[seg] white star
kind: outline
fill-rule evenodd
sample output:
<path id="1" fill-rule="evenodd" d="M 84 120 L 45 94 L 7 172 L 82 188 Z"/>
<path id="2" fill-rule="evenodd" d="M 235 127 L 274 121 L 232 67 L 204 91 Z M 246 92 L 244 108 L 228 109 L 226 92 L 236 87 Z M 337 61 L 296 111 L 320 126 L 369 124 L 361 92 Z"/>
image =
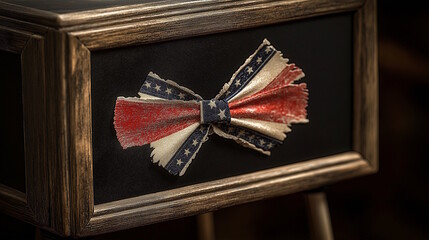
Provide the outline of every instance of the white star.
<path id="1" fill-rule="evenodd" d="M 217 107 L 215 101 L 216 100 L 209 100 L 211 101 L 207 104 L 210 106 L 210 109 L 216 108 Z"/>
<path id="2" fill-rule="evenodd" d="M 160 86 L 156 84 L 155 89 L 157 90 L 155 91 L 160 91 L 161 86 L 160 88 Z"/>
<path id="3" fill-rule="evenodd" d="M 198 142 L 196 139 L 194 139 L 192 145 L 197 146 Z"/>
<path id="4" fill-rule="evenodd" d="M 260 57 L 258 57 L 256 61 L 258 65 L 259 64 L 262 62 L 262 58 Z"/>
<path id="5" fill-rule="evenodd" d="M 145 88 L 151 88 L 151 83 L 149 82 L 145 82 L 145 84 L 143 84 L 147 87 Z"/>
<path id="6" fill-rule="evenodd" d="M 225 112 L 225 108 L 224 110 L 219 109 L 219 113 L 217 114 L 220 118 L 222 121 L 225 117 L 226 118 Z"/>
<path id="7" fill-rule="evenodd" d="M 240 130 L 238 134 L 238 137 L 242 136 L 246 133 L 245 132 L 244 130 Z"/>
<path id="8" fill-rule="evenodd" d="M 179 98 L 180 99 L 184 99 L 185 98 L 185 94 L 184 93 L 180 93 L 178 94 Z"/>
<path id="9" fill-rule="evenodd" d="M 265 143 L 266 142 L 262 139 L 259 140 L 261 146 L 262 144 L 262 147 Z"/>
<path id="10" fill-rule="evenodd" d="M 250 74 L 254 71 L 253 70 L 252 67 L 248 67 L 247 71 L 249 75 Z"/>
<path id="11" fill-rule="evenodd" d="M 271 142 L 267 145 L 268 149 L 270 149 L 274 146 L 273 145 Z"/>
<path id="12" fill-rule="evenodd" d="M 177 160 L 177 165 L 180 166 L 182 166 L 180 165 L 184 162 L 180 159 Z"/>
<path id="13" fill-rule="evenodd" d="M 168 94 L 171 94 L 172 93 L 172 89 L 167 87 L 166 91 L 164 91 Z"/>
<path id="14" fill-rule="evenodd" d="M 228 90 L 226 93 L 226 95 L 228 95 L 232 92 Z"/>
<path id="15" fill-rule="evenodd" d="M 253 140 L 255 137 L 255 135 L 251 134 L 253 135 L 249 136 L 249 140 Z"/>
<path id="16" fill-rule="evenodd" d="M 271 48 L 267 46 L 265 50 L 265 53 L 268 54 L 271 50 Z"/>
<path id="17" fill-rule="evenodd" d="M 189 149 L 185 149 L 184 155 L 185 154 L 187 157 L 190 153 Z"/>
<path id="18" fill-rule="evenodd" d="M 237 87 L 241 85 L 240 80 L 237 79 L 235 82 L 235 86 Z"/>

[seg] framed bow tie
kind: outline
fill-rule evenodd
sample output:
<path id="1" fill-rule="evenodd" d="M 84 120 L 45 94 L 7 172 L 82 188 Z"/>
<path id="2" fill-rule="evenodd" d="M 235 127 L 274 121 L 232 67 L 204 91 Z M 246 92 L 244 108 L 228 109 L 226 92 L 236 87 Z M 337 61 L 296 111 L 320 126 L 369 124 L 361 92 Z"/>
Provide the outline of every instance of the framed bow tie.
<path id="1" fill-rule="evenodd" d="M 303 71 L 294 64 L 288 64 L 288 59 L 283 58 L 281 52 L 276 50 L 266 39 L 233 75 L 214 98 L 206 100 L 191 90 L 170 80 L 165 80 L 154 73 L 150 72 L 139 91 L 139 97 L 117 97 L 114 116 L 114 125 L 119 142 L 124 149 L 130 147 L 148 144 L 153 148 L 151 155 L 153 162 L 158 164 L 174 175 L 183 175 L 210 134 L 214 133 L 224 138 L 231 139 L 243 146 L 260 152 L 269 156 L 272 148 L 282 143 L 290 129 L 292 123 L 307 123 L 306 112 L 308 93 L 305 83 L 294 83 L 305 75 Z"/>

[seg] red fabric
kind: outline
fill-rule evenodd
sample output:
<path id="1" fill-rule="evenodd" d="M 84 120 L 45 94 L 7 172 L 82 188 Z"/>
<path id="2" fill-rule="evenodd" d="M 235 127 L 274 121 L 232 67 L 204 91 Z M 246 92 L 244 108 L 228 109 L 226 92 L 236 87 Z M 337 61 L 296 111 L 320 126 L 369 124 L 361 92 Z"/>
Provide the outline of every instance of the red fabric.
<path id="1" fill-rule="evenodd" d="M 284 68 L 280 74 L 268 85 L 263 89 L 252 95 L 229 103 L 230 113 L 232 118 L 247 118 L 282 123 L 289 123 L 295 121 L 306 119 L 306 110 L 308 94 L 305 82 L 298 85 L 292 83 L 302 74 L 302 70 L 298 68 L 292 63 Z"/>
<path id="2" fill-rule="evenodd" d="M 119 98 L 116 102 L 115 110 L 114 125 L 119 142 L 124 149 L 133 146 L 140 146 L 157 140 L 172 134 L 200 121 L 200 107 L 198 103 L 194 102 L 160 101 L 148 101 L 130 100 Z"/>
<path id="3" fill-rule="evenodd" d="M 289 85 L 296 81 L 298 77 L 302 74 L 303 74 L 302 70 L 299 68 L 294 64 L 290 64 L 285 67 L 276 77 L 264 90 L 266 90 L 280 87 Z"/>
<path id="4" fill-rule="evenodd" d="M 145 100 L 118 98 L 116 102 L 114 124 L 119 142 L 124 149 L 133 146 L 140 146 L 157 140 L 172 134 L 200 121 L 200 105 L 196 102 L 188 102 L 156 100 L 149 101 Z M 250 96 L 229 103 L 230 113 L 232 118 L 247 118 L 280 123 L 289 123 L 306 119 L 307 94 L 306 84 L 302 83 L 298 85 L 292 83 L 302 76 L 302 70 L 291 64 L 286 66 L 278 76 L 268 85 L 260 91 Z"/>

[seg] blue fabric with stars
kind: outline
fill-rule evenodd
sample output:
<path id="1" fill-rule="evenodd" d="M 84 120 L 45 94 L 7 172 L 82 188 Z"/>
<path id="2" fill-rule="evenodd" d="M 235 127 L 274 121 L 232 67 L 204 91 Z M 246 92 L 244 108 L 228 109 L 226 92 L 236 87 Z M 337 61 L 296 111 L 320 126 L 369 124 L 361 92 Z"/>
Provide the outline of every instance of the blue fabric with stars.
<path id="1" fill-rule="evenodd" d="M 202 119 L 202 123 L 216 123 L 221 122 L 230 123 L 231 118 L 229 109 L 227 101 L 221 100 L 211 99 L 213 100 L 203 100 L 201 103 Z"/>
<path id="2" fill-rule="evenodd" d="M 274 55 L 276 51 L 272 46 L 265 44 L 260 48 L 252 58 L 249 63 L 244 66 L 238 73 L 227 90 L 219 99 L 223 99 L 228 101 L 243 89 L 254 77 L 263 67 Z"/>
<path id="3" fill-rule="evenodd" d="M 230 135 L 232 135 L 240 139 L 244 140 L 260 149 L 264 150 L 265 151 L 269 151 L 274 147 L 282 144 L 282 142 L 276 139 L 272 138 L 269 137 L 249 129 L 239 127 L 231 125 L 224 124 L 219 124 L 215 125 L 224 132 Z"/>
<path id="4" fill-rule="evenodd" d="M 197 129 L 195 130 L 180 148 L 167 164 L 165 167 L 168 172 L 174 175 L 179 174 L 183 169 L 191 160 L 196 152 L 198 151 L 202 144 L 206 139 L 209 129 L 209 125 L 202 125 Z"/>
<path id="5" fill-rule="evenodd" d="M 170 83 L 151 74 L 149 74 L 146 78 L 145 82 L 144 82 L 139 91 L 141 93 L 153 96 L 164 99 L 173 100 L 182 100 L 186 101 L 195 100 L 203 100 L 198 95 L 190 93 L 178 87 L 171 83 Z"/>

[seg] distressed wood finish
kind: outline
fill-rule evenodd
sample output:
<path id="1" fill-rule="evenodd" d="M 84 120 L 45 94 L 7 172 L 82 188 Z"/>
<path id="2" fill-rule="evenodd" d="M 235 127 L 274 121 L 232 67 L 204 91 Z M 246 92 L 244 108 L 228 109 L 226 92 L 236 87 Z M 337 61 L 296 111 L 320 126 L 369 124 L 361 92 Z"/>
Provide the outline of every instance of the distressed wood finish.
<path id="1" fill-rule="evenodd" d="M 365 159 L 369 161 L 375 172 L 378 168 L 378 61 L 377 37 L 376 10 L 376 0 L 368 0 L 364 6 L 355 14 L 354 27 L 354 105 L 354 147 L 356 151 L 361 153 Z"/>
<path id="2" fill-rule="evenodd" d="M 190 186 L 163 192 L 97 205 L 93 217 L 82 231 L 77 233 L 79 237 L 124 229 L 192 215 L 234 205 L 292 193 L 317 187 L 370 172 L 371 168 L 368 164 L 359 154 L 351 152 L 329 157 L 253 173 Z"/>
<path id="3" fill-rule="evenodd" d="M 362 62 L 364 66 L 357 64 L 354 71 L 365 75 L 355 74 L 355 108 L 355 118 L 354 147 L 356 151 L 368 157 L 370 164 L 357 153 L 349 153 L 287 166 L 256 173 L 221 180 L 143 196 L 95 206 L 94 214 L 85 228 L 75 231 L 76 236 L 84 236 L 138 226 L 208 211 L 232 205 L 274 196 L 296 192 L 320 186 L 347 178 L 377 171 L 373 164 L 377 162 L 377 126 L 377 102 L 372 101 L 377 98 L 377 90 L 370 85 L 377 82 L 377 77 L 373 67 L 376 62 L 376 56 L 373 50 L 376 46 L 375 35 L 375 9 L 368 7 L 375 4 L 371 0 L 365 6 L 356 12 L 355 25 L 360 27 L 355 28 L 355 62 Z M 116 44 L 123 45 L 134 44 L 136 40 L 139 44 L 169 39 L 173 36 L 175 31 L 167 31 L 145 39 L 136 39 L 129 35 L 124 38 L 125 33 L 130 34 L 127 24 L 123 24 L 124 28 L 114 32 L 114 27 L 101 26 L 102 31 L 109 31 L 110 36 L 107 40 L 93 34 L 97 29 L 92 28 L 87 31 L 77 31 L 70 33 L 77 37 L 90 49 L 111 48 Z M 160 25 L 149 22 L 144 26 L 149 34 L 167 24 L 179 27 L 186 27 L 201 16 L 196 15 L 192 20 L 186 19 L 171 20 L 168 24 L 168 18 Z M 181 33 L 191 36 L 202 31 L 217 32 L 208 16 L 201 17 L 211 28 L 204 30 L 192 26 L 189 32 Z M 284 15 L 280 15 L 275 21 L 283 21 Z M 119 40 L 112 39 L 116 35 L 124 37 Z M 225 24 L 222 29 L 230 30 L 229 25 Z M 307 168 L 306 170 L 295 171 L 290 169 Z M 252 26 L 259 25 L 249 20 Z M 244 28 L 244 24 L 237 27 Z M 270 21 L 258 23 L 265 24 Z M 293 17 L 285 19 L 297 19 Z M 365 148 L 361 147 L 364 142 Z M 242 20 L 240 22 L 250 23 Z M 366 21 L 366 25 L 361 24 Z"/>
<path id="4" fill-rule="evenodd" d="M 75 231 L 84 228 L 92 216 L 94 209 L 94 204 L 86 204 L 94 202 L 93 195 L 92 160 L 92 135 L 91 92 L 90 69 L 90 51 L 75 38 L 69 38 L 69 50 L 68 79 L 68 90 L 70 107 L 70 111 L 69 115 L 70 123 L 69 127 L 70 131 L 70 155 L 71 163 L 70 167 L 71 185 L 70 197 L 71 197 L 72 218 L 71 226 Z M 73 190 L 78 188 L 78 192 Z"/>
<path id="5" fill-rule="evenodd" d="M 259 26 L 326 14 L 348 11 L 358 8 L 363 1 L 339 1 L 319 0 L 313 1 L 305 0 L 297 1 L 275 1 L 271 2 L 259 1 L 227 1 L 221 4 L 212 2 L 195 8 L 187 8 L 187 4 L 171 11 L 160 12 L 155 10 L 147 12 L 127 9 L 121 10 L 110 17 L 114 18 L 122 14 L 127 14 L 127 16 L 115 21 L 109 19 L 108 24 L 104 23 L 85 24 L 64 29 L 79 39 L 87 47 L 92 50 L 139 44 L 144 44 L 181 38 L 228 31 Z M 105 16 L 96 15 L 90 20 L 97 21 L 106 20 Z M 83 17 L 80 13 L 77 17 Z"/>
<path id="6" fill-rule="evenodd" d="M 22 64 L 23 94 L 24 129 L 26 176 L 26 190 L 27 200 L 30 208 L 36 211 L 34 217 L 36 222 L 48 227 L 49 214 L 48 187 L 48 175 L 46 157 L 46 133 L 45 104 L 45 72 L 39 69 L 45 69 L 44 40 L 42 37 L 33 35 L 29 40 L 23 50 L 21 57 Z"/>
<path id="7" fill-rule="evenodd" d="M 9 3 L 0 2 L 0 14 L 18 19 L 48 26 L 59 29 L 68 27 L 77 28 L 91 28 L 103 25 L 109 25 L 133 21 L 135 23 L 152 19 L 173 18 L 179 19 L 187 15 L 191 18 L 195 18 L 199 14 L 213 12 L 219 16 L 227 16 L 227 13 L 233 13 L 232 18 L 236 18 L 241 14 L 256 13 L 248 10 L 269 9 L 269 14 L 259 20 L 267 24 L 266 19 L 278 22 L 281 16 L 286 20 L 301 18 L 342 11 L 354 10 L 363 4 L 364 0 L 299 0 L 291 1 L 279 0 L 275 1 L 247 0 L 206 0 L 202 1 L 178 0 L 166 0 L 164 1 L 129 5 L 117 7 L 111 7 L 85 11 L 81 11 L 59 14 L 52 12 L 25 7 Z M 226 19 L 220 24 L 217 17 L 212 25 L 228 25 Z M 244 17 L 241 22 L 250 20 L 250 17 Z"/>
<path id="8" fill-rule="evenodd" d="M 49 28 L 31 23 L 25 22 L 10 18 L 6 17 L 0 15 L 0 24 L 1 22 L 0 28 L 8 31 L 9 33 L 2 32 L 1 38 L 2 40 L 0 47 L 3 51 L 11 47 L 16 49 L 11 52 L 20 53 L 27 42 L 28 38 L 32 36 L 32 35 L 45 36 Z"/>
<path id="9" fill-rule="evenodd" d="M 33 224 L 37 224 L 34 218 L 34 213 L 28 204 L 26 194 L 2 184 L 0 184 L 0 210 L 12 216 L 22 220 Z"/>
<path id="10" fill-rule="evenodd" d="M 53 67 L 47 68 L 47 82 L 46 87 L 47 107 L 47 125 L 49 134 L 47 140 L 47 144 L 48 148 L 47 157 L 49 165 L 50 179 L 50 202 L 50 225 L 56 232 L 67 236 L 71 234 L 70 227 L 70 216 L 69 177 L 69 154 L 68 150 L 69 146 L 68 117 L 68 103 L 66 71 L 68 53 L 66 52 L 67 34 L 55 31 L 50 31 L 47 35 L 47 64 Z"/>
<path id="11" fill-rule="evenodd" d="M 45 40 L 43 36 L 37 34 L 43 34 L 45 29 L 35 27 L 35 31 L 29 31 L 31 26 L 24 24 L 19 24 L 10 19 L 0 18 L 5 21 L 0 28 L 0 37 L 3 41 L 1 43 L 0 50 L 13 52 L 21 55 L 22 83 L 22 94 L 23 102 L 25 165 L 25 170 L 26 194 L 22 192 L 0 184 L 0 208 L 4 211 L 11 215 L 22 219 L 25 221 L 44 227 L 49 227 L 48 175 L 46 159 L 46 148 L 45 93 L 45 61 L 44 48 Z"/>
<path id="12" fill-rule="evenodd" d="M 1 25 L 0 30 L 0 39 L 12 39 L 12 42 L 0 42 L 0 49 L 20 53 L 24 48 L 29 55 L 22 58 L 27 72 L 23 75 L 25 79 L 35 78 L 39 82 L 46 78 L 45 87 L 27 83 L 23 86 L 25 108 L 30 117 L 27 128 L 35 128 L 31 134 L 39 136 L 41 143 L 27 147 L 34 139 L 26 136 L 26 154 L 34 155 L 35 161 L 26 165 L 28 195 L 0 184 L 0 208 L 7 213 L 65 236 L 86 236 L 119 230 L 215 210 L 224 207 L 314 188 L 345 179 L 377 171 L 378 115 L 378 92 L 375 0 L 354 0 L 340 1 L 314 0 L 280 1 L 246 0 L 236 1 L 228 0 L 218 1 L 167 1 L 63 14 L 52 13 L 0 2 Z M 155 42 L 253 27 L 345 11 L 355 11 L 354 28 L 354 152 L 350 152 L 243 175 L 117 201 L 94 206 L 92 166 L 92 137 L 90 55 L 92 50 Z M 46 123 L 35 126 L 31 119 Z M 31 69 L 27 69 L 30 62 L 35 64 Z M 26 109 L 32 105 L 36 109 Z M 33 69 L 45 69 L 37 72 Z M 37 182 L 43 185 L 33 186 Z"/>
<path id="13" fill-rule="evenodd" d="M 0 2 L 0 15 L 6 16 L 12 18 L 24 21 L 43 25 L 48 26 L 54 26 L 58 25 L 59 21 L 58 15 L 54 13 L 50 12 L 22 6 L 17 5 L 4 2 Z"/>
<path id="14" fill-rule="evenodd" d="M 0 49 L 2 50 L 11 52 L 21 54 L 22 49 L 24 48 L 27 42 L 30 37 L 27 33 L 17 30 L 6 27 L 0 26 L 0 39 L 3 39 L 0 43 Z"/>

